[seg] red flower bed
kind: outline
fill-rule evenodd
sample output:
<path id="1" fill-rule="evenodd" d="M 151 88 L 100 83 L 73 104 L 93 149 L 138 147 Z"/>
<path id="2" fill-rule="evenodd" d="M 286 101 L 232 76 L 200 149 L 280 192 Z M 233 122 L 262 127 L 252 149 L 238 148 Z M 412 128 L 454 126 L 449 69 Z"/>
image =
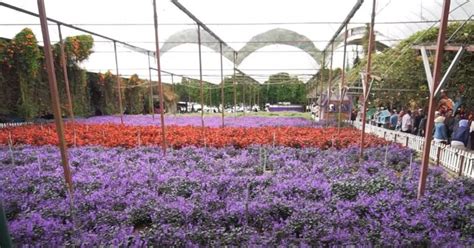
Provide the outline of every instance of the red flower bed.
<path id="1" fill-rule="evenodd" d="M 337 128 L 283 127 L 269 127 L 247 128 L 236 127 L 216 128 L 207 127 L 203 129 L 199 127 L 189 126 L 168 126 L 166 132 L 168 145 L 174 148 L 180 148 L 184 146 L 203 146 L 222 147 L 226 146 L 245 147 L 254 144 L 261 144 L 294 147 L 316 147 L 324 149 L 332 147 L 343 148 L 360 144 L 360 131 L 352 128 L 342 128 L 339 137 L 337 133 Z M 78 146 L 91 145 L 100 145 L 108 147 L 134 147 L 140 145 L 161 145 L 161 128 L 149 126 L 125 126 L 109 124 L 99 124 L 95 125 L 75 124 L 76 135 L 74 135 L 72 125 L 66 125 L 66 141 L 70 147 L 74 144 Z M 0 144 L 8 145 L 10 134 L 13 145 L 20 144 L 41 145 L 54 144 L 58 143 L 54 125 L 31 125 L 12 128 L 0 129 Z M 366 147 L 385 144 L 385 140 L 367 134 Z"/>

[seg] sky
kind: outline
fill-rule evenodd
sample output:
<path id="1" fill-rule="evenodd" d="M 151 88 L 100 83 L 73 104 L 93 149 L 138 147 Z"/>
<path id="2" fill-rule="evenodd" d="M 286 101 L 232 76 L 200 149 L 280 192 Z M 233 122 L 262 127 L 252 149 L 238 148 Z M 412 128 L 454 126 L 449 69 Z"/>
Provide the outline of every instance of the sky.
<path id="1" fill-rule="evenodd" d="M 317 49 L 323 50 L 327 45 L 329 40 L 357 1 L 353 0 L 292 0 L 179 0 L 182 4 L 232 48 L 238 51 L 254 36 L 266 31 L 277 28 L 289 29 L 311 39 Z M 155 51 L 152 0 L 137 0 L 133 1 L 117 0 L 74 0 L 45 0 L 47 16 L 52 18 L 150 50 Z M 395 45 L 400 40 L 422 29 L 427 28 L 438 23 L 393 23 L 407 21 L 439 21 L 443 0 L 377 0 L 375 30 L 382 34 L 376 38 L 388 45 Z M 269 75 L 283 71 L 291 74 L 305 81 L 318 71 L 320 64 L 302 50 L 292 46 L 270 43 L 246 58 L 238 67 L 261 83 L 266 81 Z M 177 74 L 198 79 L 199 69 L 198 45 L 186 43 L 176 47 L 161 55 L 162 69 Z M 196 25 L 169 0 L 157 0 L 160 47 L 172 35 L 184 29 L 196 29 Z M 0 37 L 11 38 L 23 28 L 28 27 L 33 30 L 42 45 L 42 37 L 38 19 L 0 6 Z M 115 63 L 112 43 L 95 36 L 94 54 L 80 66 L 90 71 L 103 72 L 110 70 L 115 74 Z M 143 79 L 149 78 L 148 56 L 118 45 L 119 74 L 126 76 L 136 73 Z M 220 82 L 220 57 L 219 53 L 203 45 L 202 52 L 203 79 L 216 84 Z M 474 14 L 474 3 L 469 0 L 452 0 L 450 19 L 467 19 Z M 351 21 L 349 28 L 359 27 L 370 21 L 372 1 L 365 0 L 362 6 Z M 0 1 L 38 13 L 36 1 L 28 0 L 0 0 Z M 343 61 L 342 46 L 335 48 L 333 66 L 341 68 Z M 224 75 L 232 75 L 233 62 L 223 58 Z M 347 61 L 351 62 L 361 47 L 348 46 Z M 49 29 L 52 42 L 59 41 L 56 24 L 50 24 Z M 84 33 L 63 27 L 63 36 L 79 35 Z M 171 77 L 163 73 L 163 82 L 171 82 Z M 156 60 L 151 57 L 151 67 L 156 67 Z M 157 80 L 157 73 L 152 71 L 152 79 Z M 181 77 L 175 76 L 174 82 L 180 81 Z"/>

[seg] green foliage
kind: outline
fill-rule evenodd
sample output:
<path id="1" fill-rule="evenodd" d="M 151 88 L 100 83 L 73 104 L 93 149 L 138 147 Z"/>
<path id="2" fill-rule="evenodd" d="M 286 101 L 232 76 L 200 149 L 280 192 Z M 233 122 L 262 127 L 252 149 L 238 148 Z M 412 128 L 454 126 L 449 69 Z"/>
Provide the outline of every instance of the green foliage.
<path id="1" fill-rule="evenodd" d="M 104 74 L 99 73 L 98 78 L 97 86 L 100 93 L 99 98 L 100 103 L 99 104 L 100 113 L 108 115 L 120 113 L 118 99 L 117 79 L 118 78 L 109 71 Z M 122 86 L 123 88 L 122 80 L 120 79 L 120 90 L 123 97 L 123 92 Z"/>
<path id="2" fill-rule="evenodd" d="M 38 114 L 37 104 L 35 102 L 35 94 L 38 89 L 38 83 L 40 76 L 42 54 L 37 44 L 36 38 L 31 29 L 25 28 L 12 39 L 6 49 L 6 55 L 7 59 L 5 61 L 9 69 L 13 80 L 16 79 L 19 85 L 19 97 L 17 101 L 19 115 L 27 119 L 31 119 Z"/>
<path id="3" fill-rule="evenodd" d="M 438 28 L 431 28 L 431 29 L 419 31 L 408 38 L 402 41 L 396 46 L 374 55 L 372 67 L 373 74 L 383 78 L 383 82 L 376 82 L 372 88 L 387 88 L 406 89 L 411 90 L 406 92 L 374 92 L 369 100 L 371 106 L 390 105 L 400 108 L 405 107 L 413 108 L 426 106 L 429 93 L 421 56 L 420 52 L 411 47 L 417 44 L 436 43 L 438 32 Z M 466 51 L 461 60 L 445 87 L 452 98 L 464 96 L 465 102 L 467 106 L 472 108 L 474 101 L 470 96 L 474 96 L 474 69 L 471 64 L 474 64 L 474 55 Z M 463 27 L 447 42 L 457 44 L 470 44 L 474 39 L 474 23 L 470 22 Z M 349 81 L 360 83 L 360 72 L 365 70 L 367 59 L 363 58 L 359 64 L 354 66 L 348 74 Z M 445 72 L 455 55 L 455 52 L 445 52 L 443 58 L 442 72 Z M 448 27 L 446 38 L 451 37 L 455 31 L 460 27 L 461 23 L 451 23 Z M 433 62 L 434 56 L 434 52 L 430 52 L 430 61 Z"/>
<path id="4" fill-rule="evenodd" d="M 265 103 L 290 102 L 294 104 L 304 104 L 306 101 L 306 88 L 305 84 L 296 77 L 292 77 L 287 73 L 278 73 L 270 76 L 268 81 L 267 81 L 261 86 L 262 90 L 262 98 Z"/>
<path id="5" fill-rule="evenodd" d="M 27 119 L 35 118 L 52 113 L 51 109 L 49 84 L 47 78 L 46 70 L 44 69 L 43 50 L 37 45 L 37 41 L 31 30 L 26 28 L 19 33 L 11 40 L 0 40 L 0 115 L 19 117 Z M 73 100 L 74 111 L 76 115 L 89 115 L 91 112 L 89 89 L 86 72 L 76 64 L 86 59 L 92 53 L 93 39 L 89 36 L 83 35 L 81 36 L 69 37 L 65 39 L 67 60 L 67 67 L 71 93 Z M 56 75 L 60 96 L 61 108 L 65 113 L 67 109 L 67 102 L 64 77 L 60 62 L 59 44 L 54 44 L 54 50 Z"/>
<path id="6" fill-rule="evenodd" d="M 266 103 L 289 102 L 296 104 L 302 104 L 306 103 L 306 85 L 296 77 L 292 77 L 287 73 L 278 73 L 273 75 L 263 84 L 259 84 L 249 77 L 241 75 L 237 75 L 234 81 L 234 77 L 228 77 L 224 79 L 224 98 L 226 107 L 234 105 L 234 89 L 236 93 L 236 103 L 241 105 L 244 101 L 247 106 L 257 104 L 262 106 Z M 200 102 L 200 84 L 199 80 L 183 78 L 181 83 L 176 84 L 175 91 L 181 101 L 194 102 Z M 203 81 L 204 92 L 203 92 L 205 104 L 209 105 L 217 106 L 221 104 L 221 85 L 214 85 Z M 233 84 L 235 80 L 236 85 Z"/>
<path id="7" fill-rule="evenodd" d="M 126 85 L 125 94 L 125 108 L 127 113 L 130 114 L 138 114 L 143 113 L 144 109 L 144 104 L 145 98 L 144 100 L 145 89 L 147 88 L 140 87 L 140 83 L 141 85 L 143 83 L 136 74 L 131 76 Z"/>
<path id="8" fill-rule="evenodd" d="M 64 47 L 67 59 L 70 63 L 68 64 L 81 62 L 85 60 L 92 54 L 92 50 L 94 43 L 93 37 L 90 35 L 79 35 L 77 36 L 73 36 L 67 37 L 64 41 Z"/>

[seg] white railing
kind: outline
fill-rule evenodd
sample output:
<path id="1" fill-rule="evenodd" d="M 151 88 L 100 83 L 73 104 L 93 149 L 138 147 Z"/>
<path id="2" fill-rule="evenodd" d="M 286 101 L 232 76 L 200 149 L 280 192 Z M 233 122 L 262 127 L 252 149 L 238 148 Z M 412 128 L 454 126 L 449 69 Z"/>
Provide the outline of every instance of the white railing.
<path id="1" fill-rule="evenodd" d="M 0 129 L 4 128 L 13 127 L 21 126 L 25 125 L 32 124 L 31 122 L 12 122 L 10 123 L 0 123 Z"/>
<path id="2" fill-rule="evenodd" d="M 437 165 L 440 165 L 460 176 L 464 176 L 474 178 L 474 152 L 465 151 L 446 145 L 432 141 L 430 152 L 430 158 L 435 161 Z M 401 144 L 418 152 L 422 152 L 424 144 L 424 137 L 387 129 L 369 124 L 366 124 L 366 133 L 368 133 L 385 139 L 389 141 Z M 362 129 L 362 123 L 354 121 L 352 124 L 355 128 Z"/>

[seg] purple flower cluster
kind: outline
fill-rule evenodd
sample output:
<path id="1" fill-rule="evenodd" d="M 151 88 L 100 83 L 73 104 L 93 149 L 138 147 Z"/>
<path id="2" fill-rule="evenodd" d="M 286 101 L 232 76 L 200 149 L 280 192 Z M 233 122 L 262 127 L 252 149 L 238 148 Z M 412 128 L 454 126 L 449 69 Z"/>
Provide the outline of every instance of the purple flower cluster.
<path id="1" fill-rule="evenodd" d="M 324 123 L 317 123 L 301 117 L 272 117 L 250 116 L 246 116 L 244 117 L 225 117 L 225 126 L 232 127 L 251 127 L 274 126 L 286 126 L 309 127 L 320 127 L 326 124 Z M 165 115 L 165 125 L 192 126 L 201 126 L 201 116 L 179 116 Z M 136 125 L 145 126 L 160 125 L 160 117 L 156 115 L 154 121 L 151 115 L 126 115 L 123 122 L 127 125 Z M 88 124 L 120 124 L 120 116 L 97 116 L 83 119 L 78 119 L 78 122 Z M 208 127 L 220 127 L 222 122 L 222 121 L 220 116 L 208 116 L 204 118 L 204 124 Z"/>
<path id="2" fill-rule="evenodd" d="M 255 146 L 244 149 L 226 148 L 186 148 L 170 151 L 164 158 L 159 148 L 145 147 L 135 149 L 88 147 L 71 149 L 70 154 L 75 188 L 73 202 L 67 195 L 62 177 L 59 153 L 55 147 L 16 147 L 12 158 L 7 147 L 0 148 L 0 197 L 5 203 L 11 234 L 16 245 L 59 246 L 166 246 L 187 247 L 210 246 L 341 246 L 349 245 L 364 246 L 472 246 L 474 242 L 474 222 L 473 218 L 474 182 L 469 179 L 447 179 L 440 169 L 430 169 L 426 196 L 421 200 L 416 200 L 416 193 L 419 162 L 410 163 L 411 150 L 391 146 L 385 160 L 385 148 L 367 148 L 365 161 L 358 163 L 358 148 L 337 150 L 299 149 L 280 147 L 275 148 Z"/>

